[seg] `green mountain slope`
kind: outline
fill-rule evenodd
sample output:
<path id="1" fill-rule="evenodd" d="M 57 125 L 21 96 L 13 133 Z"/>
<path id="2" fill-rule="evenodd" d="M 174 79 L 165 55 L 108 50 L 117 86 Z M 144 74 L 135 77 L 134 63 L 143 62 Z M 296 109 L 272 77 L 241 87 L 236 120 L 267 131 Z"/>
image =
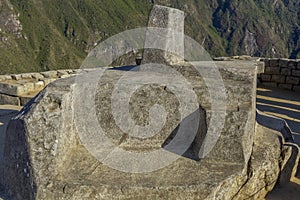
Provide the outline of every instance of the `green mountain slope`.
<path id="1" fill-rule="evenodd" d="M 48 0 L 0 0 L 0 74 L 67 68 L 78 68 L 88 52 L 96 45 L 107 38 L 122 31 L 138 27 L 143 27 L 147 25 L 147 18 L 153 4 L 153 0 Z M 182 9 L 186 14 L 186 34 L 194 38 L 200 43 L 214 56 L 221 56 L 247 54 L 255 56 L 300 58 L 300 42 L 299 38 L 300 28 L 300 3 L 296 0 L 249 0 L 245 1 L 229 0 L 156 0 L 155 3 Z"/>

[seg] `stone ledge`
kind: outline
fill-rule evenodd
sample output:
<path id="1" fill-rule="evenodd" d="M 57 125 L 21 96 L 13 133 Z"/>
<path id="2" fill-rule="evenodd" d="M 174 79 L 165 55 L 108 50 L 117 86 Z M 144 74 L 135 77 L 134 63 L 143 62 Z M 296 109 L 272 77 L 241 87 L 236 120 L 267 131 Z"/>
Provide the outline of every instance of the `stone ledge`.
<path id="1" fill-rule="evenodd" d="M 29 79 L 33 79 L 37 80 L 47 78 L 53 78 L 57 79 L 64 75 L 69 75 L 76 74 L 78 71 L 78 69 L 67 69 L 63 70 L 59 70 L 51 71 L 39 72 L 28 73 L 18 74 L 4 75 L 0 75 L 0 82 L 10 80 L 18 80 Z"/>
<path id="2" fill-rule="evenodd" d="M 1 96 L 0 100 L 0 104 L 5 104 L 9 103 L 9 104 L 21 106 L 25 105 L 28 101 L 44 88 L 44 87 L 58 79 L 63 78 L 67 78 L 75 75 L 79 70 L 59 70 L 55 71 L 51 71 L 38 73 L 12 74 L 14 75 L 0 75 L 0 94 Z"/>

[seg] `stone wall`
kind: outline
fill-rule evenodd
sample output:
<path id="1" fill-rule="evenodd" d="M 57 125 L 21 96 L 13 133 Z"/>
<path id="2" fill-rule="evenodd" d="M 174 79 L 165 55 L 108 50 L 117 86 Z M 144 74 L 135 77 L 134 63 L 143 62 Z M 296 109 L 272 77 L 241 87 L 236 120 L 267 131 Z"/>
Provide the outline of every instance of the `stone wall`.
<path id="1" fill-rule="evenodd" d="M 43 89 L 50 83 L 58 79 L 63 78 L 69 77 L 77 73 L 77 70 L 66 69 L 68 70 L 63 70 L 51 71 L 36 73 L 13 74 L 11 75 L 0 75 L 0 105 L 7 104 L 20 106 L 24 106 L 27 102 Z"/>
<path id="2" fill-rule="evenodd" d="M 6 75 L 0 75 L 0 105 L 7 104 L 21 106 L 23 106 L 32 98 L 46 86 L 50 83 L 61 78 L 66 78 L 76 74 L 81 70 L 68 69 L 63 70 L 51 71 L 36 73 L 30 73 Z M 260 58 L 255 58 L 248 56 L 235 56 L 231 57 L 221 57 L 213 59 L 216 61 L 235 61 L 240 60 L 258 63 L 258 82 L 266 86 L 273 87 L 278 87 L 284 89 L 295 91 L 300 91 L 300 60 L 289 59 L 281 58 L 268 58 L 264 59 Z M 260 65 L 258 61 L 263 61 Z"/>
<path id="3" fill-rule="evenodd" d="M 271 87 L 279 87 L 279 88 L 291 90 L 299 92 L 300 90 L 300 60 L 288 59 L 281 58 L 277 59 L 271 58 L 273 59 L 265 59 L 265 68 L 264 73 L 260 74 L 258 77 L 259 80 L 263 85 Z"/>

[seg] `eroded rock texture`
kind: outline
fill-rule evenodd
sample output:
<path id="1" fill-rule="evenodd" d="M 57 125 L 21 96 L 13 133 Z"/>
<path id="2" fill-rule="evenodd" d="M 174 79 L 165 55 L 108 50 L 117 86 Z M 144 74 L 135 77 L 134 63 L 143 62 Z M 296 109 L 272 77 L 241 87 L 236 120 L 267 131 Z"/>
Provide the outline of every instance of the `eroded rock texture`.
<path id="1" fill-rule="evenodd" d="M 201 62 L 183 63 L 161 52 L 157 52 L 159 58 L 148 56 L 149 60 L 144 59 L 145 64 L 154 61 L 168 65 L 166 71 L 161 65 L 154 69 L 148 66 L 139 70 L 109 69 L 84 70 L 76 77 L 58 80 L 50 84 L 24 107 L 18 115 L 9 123 L 5 145 L 4 186 L 10 198 L 16 199 L 174 199 L 261 199 L 272 189 L 285 165 L 289 167 L 290 159 L 296 159 L 298 153 L 287 146 L 283 147 L 284 142 L 279 133 L 256 125 L 255 111 L 257 63 L 239 61 L 214 63 L 206 59 Z M 181 31 L 182 26 L 173 20 L 172 13 L 182 19 L 183 13 L 164 7 L 155 7 L 153 13 L 159 11 L 167 16 L 159 23 L 155 17 L 150 19 L 150 25 L 157 23 L 159 27 L 166 25 Z M 167 41 L 163 45 L 168 49 L 171 45 Z"/>
<path id="2" fill-rule="evenodd" d="M 4 184 L 9 194 L 17 199 L 117 199 L 162 198 L 197 199 L 231 199 L 243 193 L 242 189 L 244 184 L 249 182 L 249 160 L 252 150 L 255 119 L 255 111 L 254 107 L 255 99 L 254 86 L 256 75 L 254 67 L 237 63 L 241 69 L 238 77 L 237 71 L 227 63 L 218 63 L 224 81 L 228 102 L 224 127 L 216 144 L 210 153 L 200 160 L 192 156 L 197 150 L 195 142 L 191 145 L 192 150 L 166 167 L 146 173 L 126 173 L 111 168 L 95 158 L 81 140 L 76 122 L 77 115 L 85 117 L 86 123 L 79 126 L 88 126 L 91 119 L 89 113 L 94 111 L 86 107 L 85 113 L 78 113 L 78 106 L 85 107 L 85 102 L 76 103 L 74 91 L 77 83 L 75 78 L 62 79 L 51 84 L 29 103 L 24 108 L 15 119 L 10 122 L 7 134 L 5 153 L 5 176 Z M 167 140 L 171 133 L 180 123 L 178 116 L 178 100 L 168 87 L 156 85 L 142 87 L 133 94 L 130 103 L 130 111 L 134 120 L 142 125 L 149 120 L 149 108 L 155 99 L 164 106 L 168 114 L 166 123 L 158 135 L 144 139 L 138 139 L 128 136 L 119 129 L 111 115 L 109 98 L 118 79 L 128 73 L 138 76 L 150 76 L 153 80 L 161 78 L 173 80 L 175 75 L 161 75 L 155 72 L 127 72 L 116 70 L 106 70 L 98 84 L 95 91 L 85 91 L 84 94 L 95 94 L 95 105 L 98 121 L 112 141 L 128 151 L 143 152 L 148 152 L 158 148 Z M 212 111 L 207 89 L 204 82 L 196 72 L 186 66 L 185 71 L 192 83 L 192 87 L 196 94 L 201 115 L 200 119 L 209 126 Z M 280 147 L 275 145 L 273 152 L 278 152 L 280 157 Z M 128 81 L 123 83 L 129 88 L 133 82 Z M 85 74 L 97 74 L 98 70 L 94 70 Z M 182 88 L 180 84 L 173 84 L 172 87 Z M 272 173 L 274 177 L 271 181 L 276 181 L 277 175 Z M 199 131 L 205 135 L 203 127 Z M 87 88 L 92 83 L 86 82 Z M 196 139 L 203 140 L 202 135 Z M 254 182 L 262 180 L 254 178 Z"/>

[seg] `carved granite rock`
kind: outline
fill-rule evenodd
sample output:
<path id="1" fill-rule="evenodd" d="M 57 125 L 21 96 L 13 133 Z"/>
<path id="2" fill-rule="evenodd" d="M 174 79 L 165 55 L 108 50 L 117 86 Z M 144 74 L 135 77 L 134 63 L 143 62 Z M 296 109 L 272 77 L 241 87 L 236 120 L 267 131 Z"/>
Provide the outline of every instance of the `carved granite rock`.
<path id="1" fill-rule="evenodd" d="M 10 122 L 7 134 L 4 159 L 5 159 L 5 171 L 4 184 L 8 194 L 17 199 L 121 199 L 158 198 L 197 199 L 210 199 L 211 195 L 216 195 L 228 199 L 233 198 L 238 192 L 247 179 L 247 168 L 252 149 L 255 118 L 254 99 L 255 86 L 247 81 L 255 83 L 255 67 L 244 68 L 244 72 L 238 78 L 233 66 L 228 68 L 227 64 L 218 63 L 219 67 L 225 80 L 226 92 L 231 99 L 227 103 L 228 108 L 224 128 L 216 145 L 208 155 L 200 160 L 191 153 L 197 148 L 191 144 L 191 150 L 166 167 L 147 173 L 126 173 L 113 169 L 96 159 L 81 140 L 75 123 L 76 119 L 74 112 L 78 106 L 86 107 L 85 103 L 77 104 L 74 99 L 75 78 L 64 79 L 54 82 L 44 89 L 39 95 L 26 105 L 16 118 Z M 138 140 L 132 137 L 123 137 L 124 133 L 119 129 L 110 114 L 111 106 L 107 97 L 112 94 L 113 87 L 121 76 L 128 73 L 138 76 L 142 79 L 149 77 L 154 80 L 161 76 L 165 79 L 174 79 L 173 75 L 168 76 L 152 72 L 126 72 L 118 70 L 107 70 L 94 91 L 87 91 L 82 94 L 95 93 L 95 105 L 98 121 L 107 132 L 113 142 L 117 142 L 122 149 L 140 152 L 151 151 L 166 141 L 171 133 L 180 123 L 177 116 L 178 102 L 170 90 L 164 86 L 157 85 L 142 87 L 133 94 L 130 109 L 134 120 L 142 125 L 149 120 L 149 107 L 154 103 L 150 99 L 156 99 L 165 107 L 168 112 L 167 122 L 160 133 L 154 137 Z M 192 81 L 193 88 L 198 97 L 199 109 L 202 109 L 201 122 L 210 121 L 211 111 L 210 101 L 205 99 L 208 94 L 204 81 L 196 78 L 197 72 L 187 70 Z M 83 116 L 87 126 L 90 120 L 89 115 L 92 110 L 78 115 Z M 97 75 L 97 70 L 85 74 Z M 172 86 L 176 88 L 182 87 L 179 83 Z M 130 87 L 132 82 L 128 81 L 126 87 Z M 156 97 L 160 95 L 161 99 Z"/>
<path id="2" fill-rule="evenodd" d="M 183 13 L 175 9 L 155 5 L 148 25 L 166 28 L 171 32 L 162 33 L 169 39 L 162 42 L 162 51 L 145 50 L 143 60 L 144 66 L 138 70 L 127 71 L 123 69 L 93 69 L 85 71 L 75 77 L 57 81 L 49 85 L 25 106 L 15 118 L 9 122 L 5 144 L 4 163 L 4 187 L 11 199 L 56 199 L 205 199 L 262 199 L 274 185 L 278 178 L 280 170 L 280 160 L 296 157 L 284 153 L 283 148 L 275 132 L 255 125 L 255 110 L 257 62 L 219 62 L 215 64 L 208 60 L 186 63 L 181 59 L 183 55 Z M 170 67 L 166 70 L 160 66 L 154 69 L 146 65 L 153 62 Z M 147 36 L 145 48 L 152 44 Z M 174 37 L 172 30 L 178 31 L 178 35 Z M 176 54 L 170 55 L 168 50 Z"/>

